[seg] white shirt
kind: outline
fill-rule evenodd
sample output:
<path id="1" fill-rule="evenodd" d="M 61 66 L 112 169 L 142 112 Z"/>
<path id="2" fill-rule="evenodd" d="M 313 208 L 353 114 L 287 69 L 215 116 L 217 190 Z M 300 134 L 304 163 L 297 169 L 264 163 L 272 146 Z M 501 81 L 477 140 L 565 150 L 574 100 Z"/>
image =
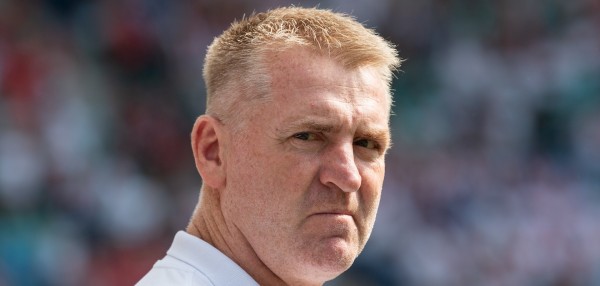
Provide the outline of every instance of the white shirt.
<path id="1" fill-rule="evenodd" d="M 191 286 L 203 286 L 207 285 L 212 286 L 238 285 L 242 286 L 251 285 L 259 285 L 238 265 L 228 257 L 208 243 L 194 236 L 183 231 L 179 231 L 176 235 L 172 244 L 165 257 L 155 263 L 153 267 L 135 286 L 168 286 L 172 285 Z"/>

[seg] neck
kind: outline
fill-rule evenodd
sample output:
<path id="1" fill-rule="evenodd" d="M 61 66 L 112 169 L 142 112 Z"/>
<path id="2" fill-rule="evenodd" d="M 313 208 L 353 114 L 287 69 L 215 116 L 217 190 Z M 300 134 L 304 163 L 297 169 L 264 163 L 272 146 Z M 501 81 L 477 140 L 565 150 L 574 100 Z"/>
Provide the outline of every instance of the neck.
<path id="1" fill-rule="evenodd" d="M 255 252 L 252 246 L 247 240 L 244 235 L 233 222 L 227 222 L 220 208 L 219 191 L 210 189 L 204 187 L 201 191 L 200 202 L 186 230 L 189 233 L 209 243 L 231 259 L 249 274 L 255 281 L 261 285 L 289 285 L 268 268 Z"/>

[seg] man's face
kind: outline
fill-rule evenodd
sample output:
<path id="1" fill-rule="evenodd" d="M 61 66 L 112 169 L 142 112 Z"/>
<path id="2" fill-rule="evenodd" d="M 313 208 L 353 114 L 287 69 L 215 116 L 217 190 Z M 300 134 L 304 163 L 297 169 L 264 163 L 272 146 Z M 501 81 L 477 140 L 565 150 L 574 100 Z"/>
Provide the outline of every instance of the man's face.
<path id="1" fill-rule="evenodd" d="M 230 144 L 225 147 L 226 186 L 222 193 L 221 204 L 228 230 L 246 243 L 267 267 L 286 282 L 296 284 L 317 283 L 332 279 L 347 269 L 363 248 L 372 230 L 379 201 L 384 175 L 384 153 L 389 144 L 389 115 L 390 101 L 386 84 L 372 68 L 347 70 L 332 60 L 298 48 L 270 56 L 268 67 L 271 72 L 271 93 L 266 100 L 257 100 L 247 103 L 246 117 L 240 131 L 227 126 Z"/>

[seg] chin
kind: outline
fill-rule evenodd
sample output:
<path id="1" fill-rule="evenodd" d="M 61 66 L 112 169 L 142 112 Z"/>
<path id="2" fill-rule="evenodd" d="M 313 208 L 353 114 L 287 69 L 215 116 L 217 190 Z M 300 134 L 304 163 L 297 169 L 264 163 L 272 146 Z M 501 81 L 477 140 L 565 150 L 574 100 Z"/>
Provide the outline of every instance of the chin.
<path id="1" fill-rule="evenodd" d="M 356 257 L 358 252 L 358 248 L 356 244 L 351 243 L 347 240 L 339 237 L 330 237 L 319 241 L 318 245 L 312 244 L 311 247 L 305 246 L 302 251 L 303 255 L 297 255 L 295 261 L 291 277 L 295 277 L 288 281 L 292 281 L 294 285 L 322 285 L 327 281 L 332 280 L 350 268 Z"/>
<path id="2" fill-rule="evenodd" d="M 344 239 L 335 237 L 324 240 L 324 245 L 319 249 L 315 249 L 313 255 L 312 263 L 316 271 L 321 273 L 321 275 L 326 276 L 330 280 L 336 277 L 345 271 L 351 266 L 358 254 L 358 247 L 354 244 L 350 243 Z"/>

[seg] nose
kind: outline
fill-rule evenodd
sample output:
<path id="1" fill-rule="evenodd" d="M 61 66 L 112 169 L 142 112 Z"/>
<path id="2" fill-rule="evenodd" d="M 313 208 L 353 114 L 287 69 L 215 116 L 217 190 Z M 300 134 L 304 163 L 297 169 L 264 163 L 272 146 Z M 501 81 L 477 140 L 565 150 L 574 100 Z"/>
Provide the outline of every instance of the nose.
<path id="1" fill-rule="evenodd" d="M 336 146 L 329 146 L 323 155 L 322 160 L 322 165 L 320 171 L 320 177 L 321 183 L 327 186 L 338 188 L 345 192 L 353 192 L 358 191 L 361 185 L 362 178 L 356 163 L 354 154 L 353 143 Z"/>

